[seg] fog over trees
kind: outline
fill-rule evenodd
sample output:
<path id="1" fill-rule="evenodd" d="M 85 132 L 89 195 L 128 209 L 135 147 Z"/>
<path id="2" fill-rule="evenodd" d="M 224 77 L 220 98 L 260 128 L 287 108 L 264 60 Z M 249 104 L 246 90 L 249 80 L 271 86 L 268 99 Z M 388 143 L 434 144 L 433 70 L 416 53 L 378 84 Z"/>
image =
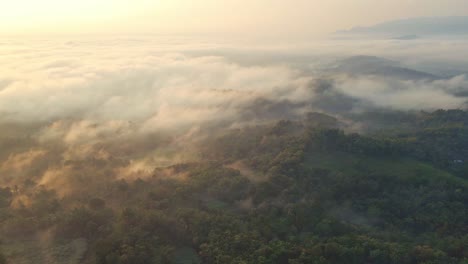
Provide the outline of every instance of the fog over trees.
<path id="1" fill-rule="evenodd" d="M 463 55 L 468 53 L 468 43 L 462 38 L 404 39 L 329 39 L 308 44 L 250 43 L 217 42 L 211 39 L 132 35 L 122 36 L 0 37 L 0 264 L 35 263 L 111 264 L 192 263 L 291 263 L 468 263 L 468 63 Z M 394 22 L 377 26 L 375 30 L 393 28 Z M 430 21 L 423 19 L 404 21 L 410 23 Z"/>

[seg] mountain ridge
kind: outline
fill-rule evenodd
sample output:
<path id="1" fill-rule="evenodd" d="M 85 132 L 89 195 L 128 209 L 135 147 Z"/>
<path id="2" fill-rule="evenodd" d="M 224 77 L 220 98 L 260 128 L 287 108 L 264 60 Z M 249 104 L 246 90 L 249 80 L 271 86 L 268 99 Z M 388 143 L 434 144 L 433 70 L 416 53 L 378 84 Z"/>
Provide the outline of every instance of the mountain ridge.
<path id="1" fill-rule="evenodd" d="M 354 27 L 348 30 L 342 30 L 335 32 L 335 35 L 367 35 L 386 36 L 392 38 L 401 38 L 401 36 L 464 36 L 468 36 L 468 16 L 444 16 L 442 17 L 421 17 L 393 20 L 387 21 L 369 26 L 360 26 Z"/>

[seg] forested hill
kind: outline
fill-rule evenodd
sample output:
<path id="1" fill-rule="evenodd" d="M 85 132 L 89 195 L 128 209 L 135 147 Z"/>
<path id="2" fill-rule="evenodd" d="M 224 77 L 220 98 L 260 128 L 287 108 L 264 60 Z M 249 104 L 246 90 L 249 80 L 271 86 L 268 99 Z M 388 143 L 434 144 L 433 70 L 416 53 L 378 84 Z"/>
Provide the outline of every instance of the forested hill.
<path id="1" fill-rule="evenodd" d="M 227 130 L 198 143 L 198 160 L 155 169 L 149 177 L 131 178 L 112 178 L 112 167 L 125 161 L 98 157 L 78 163 L 69 159 L 70 170 L 80 170 L 76 185 L 84 180 L 89 188 L 63 195 L 55 188 L 37 188 L 32 179 L 0 190 L 0 220 L 3 256 L 0 263 L 51 263 L 144 264 L 149 263 L 350 263 L 468 263 L 468 112 L 460 110 L 441 110 L 433 112 L 407 112 L 377 111 L 350 115 L 344 120 L 318 113 L 311 113 L 302 119 Z"/>

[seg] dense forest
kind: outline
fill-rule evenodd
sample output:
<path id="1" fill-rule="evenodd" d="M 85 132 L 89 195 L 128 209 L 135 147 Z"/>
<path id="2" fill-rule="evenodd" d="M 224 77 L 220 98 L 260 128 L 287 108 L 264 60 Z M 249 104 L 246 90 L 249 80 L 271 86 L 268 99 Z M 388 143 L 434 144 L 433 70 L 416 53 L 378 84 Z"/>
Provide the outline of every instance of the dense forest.
<path id="1" fill-rule="evenodd" d="M 38 263 L 76 263 L 121 264 L 173 263 L 178 264 L 205 263 L 209 264 L 244 263 L 260 264 L 287 263 L 293 264 L 306 263 L 389 263 L 468 264 L 468 112 L 461 110 L 441 110 L 429 112 L 376 111 L 349 114 L 345 120 L 320 113 L 310 113 L 299 120 L 283 120 L 277 122 L 220 131 L 191 145 L 198 157 L 190 162 L 182 162 L 153 168 L 150 173 L 127 177 L 116 177 L 115 169 L 126 165 L 129 161 L 109 155 L 95 155 L 79 159 L 63 158 L 63 145 L 43 143 L 25 133 L 2 133 L 0 145 L 11 153 L 23 153 L 32 147 L 47 149 L 47 153 L 32 161 L 2 154 L 1 159 L 21 167 L 25 175 L 42 175 L 46 170 L 50 179 L 56 179 L 49 169 L 54 166 L 64 169 L 71 175 L 66 182 L 41 178 L 13 176 L 14 169 L 3 167 L 2 172 L 5 180 L 0 189 L 1 264 Z M 109 147 L 98 142 L 100 151 Z M 147 143 L 131 142 L 140 148 Z M 28 151 L 29 157 L 40 153 Z"/>

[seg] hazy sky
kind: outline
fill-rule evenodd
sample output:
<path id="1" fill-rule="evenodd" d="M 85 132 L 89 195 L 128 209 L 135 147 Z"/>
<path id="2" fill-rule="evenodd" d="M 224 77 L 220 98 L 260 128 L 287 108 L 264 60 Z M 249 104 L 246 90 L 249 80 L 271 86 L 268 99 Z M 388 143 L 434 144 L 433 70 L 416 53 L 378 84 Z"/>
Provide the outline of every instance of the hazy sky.
<path id="1" fill-rule="evenodd" d="M 318 35 L 360 25 L 368 25 L 392 19 L 425 16 L 468 15 L 468 0 L 298 0 L 79 0 L 0 0 L 0 34 L 89 33 L 143 33 L 166 34 L 219 34 L 282 35 Z"/>

